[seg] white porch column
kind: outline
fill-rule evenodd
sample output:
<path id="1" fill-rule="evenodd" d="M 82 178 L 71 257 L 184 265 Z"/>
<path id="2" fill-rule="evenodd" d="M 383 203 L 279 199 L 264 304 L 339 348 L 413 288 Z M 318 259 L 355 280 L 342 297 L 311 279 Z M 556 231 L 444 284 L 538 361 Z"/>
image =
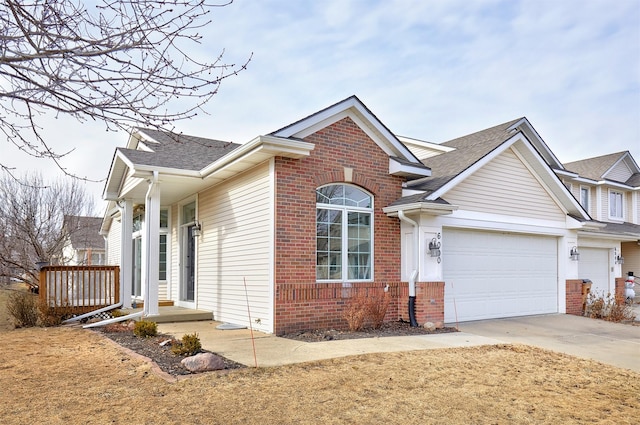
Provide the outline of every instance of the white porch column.
<path id="1" fill-rule="evenodd" d="M 145 229 L 142 242 L 142 273 L 144 308 L 144 316 L 151 316 L 159 314 L 159 238 L 160 234 L 159 230 L 160 226 L 160 190 L 157 171 L 154 171 L 153 177 L 149 181 L 149 185 L 145 201 Z"/>
<path id="2" fill-rule="evenodd" d="M 133 221 L 133 204 L 131 200 L 118 201 L 118 205 L 121 215 L 121 246 L 120 269 L 120 296 L 123 303 L 123 308 L 131 308 L 132 304 L 132 294 L 133 268 L 132 243 Z"/>

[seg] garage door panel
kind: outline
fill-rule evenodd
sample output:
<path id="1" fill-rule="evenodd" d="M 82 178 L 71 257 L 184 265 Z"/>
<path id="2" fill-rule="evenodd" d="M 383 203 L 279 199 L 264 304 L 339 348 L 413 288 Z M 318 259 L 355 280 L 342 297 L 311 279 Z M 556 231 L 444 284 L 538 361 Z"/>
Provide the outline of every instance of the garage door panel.
<path id="1" fill-rule="evenodd" d="M 445 321 L 449 322 L 550 313 L 558 311 L 557 292 L 557 246 L 555 238 L 529 235 L 450 229 L 445 229 L 443 241 L 443 262 L 445 282 Z"/>
<path id="2" fill-rule="evenodd" d="M 609 250 L 605 248 L 595 248 L 579 247 L 580 256 L 578 265 L 579 271 L 579 277 L 582 279 L 588 279 L 592 281 L 591 292 L 596 293 L 601 296 L 605 296 L 612 291 L 609 272 Z"/>

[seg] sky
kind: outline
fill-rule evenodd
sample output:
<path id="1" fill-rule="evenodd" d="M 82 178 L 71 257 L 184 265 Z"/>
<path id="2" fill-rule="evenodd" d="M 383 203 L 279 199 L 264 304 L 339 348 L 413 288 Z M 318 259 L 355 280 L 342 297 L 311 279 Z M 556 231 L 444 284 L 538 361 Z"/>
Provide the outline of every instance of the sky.
<path id="1" fill-rule="evenodd" d="M 394 134 L 439 143 L 525 116 L 560 161 L 566 162 L 628 150 L 640 166 L 640 0 L 380 0 L 236 0 L 232 5 L 212 10 L 212 22 L 203 32 L 202 44 L 192 54 L 212 61 L 224 50 L 224 62 L 240 64 L 253 55 L 246 71 L 223 81 L 219 91 L 196 119 L 176 123 L 176 130 L 191 135 L 243 143 L 292 123 L 355 94 Z M 127 132 L 106 132 L 102 123 L 78 123 L 66 118 L 47 119 L 47 139 L 59 152 L 74 149 L 62 162 L 71 173 L 96 181 L 85 186 L 99 201 L 115 148 L 127 144 Z M 37 170 L 49 178 L 61 174 L 50 161 L 23 157 L 4 143 L 1 158 L 19 173 Z"/>

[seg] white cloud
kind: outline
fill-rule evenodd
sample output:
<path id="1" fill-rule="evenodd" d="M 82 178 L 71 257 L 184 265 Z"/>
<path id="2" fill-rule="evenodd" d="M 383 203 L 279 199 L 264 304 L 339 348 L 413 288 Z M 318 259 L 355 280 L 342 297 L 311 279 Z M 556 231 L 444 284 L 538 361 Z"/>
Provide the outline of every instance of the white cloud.
<path id="1" fill-rule="evenodd" d="M 253 51 L 254 57 L 247 70 L 223 82 L 220 92 L 207 107 L 208 114 L 176 126 L 185 133 L 244 143 L 259 134 L 271 132 L 355 93 L 394 133 L 440 142 L 526 115 L 562 162 L 629 149 L 640 162 L 640 4 L 637 0 L 597 1 L 498 1 L 401 0 L 387 1 L 238 0 L 231 5 L 213 11 L 198 57 L 215 57 L 225 47 L 224 61 L 242 63 Z M 70 163 L 93 178 L 105 178 L 115 145 L 125 145 L 127 134 L 105 135 L 103 126 L 85 126 L 71 134 L 65 124 L 53 132 L 57 141 L 80 147 Z"/>

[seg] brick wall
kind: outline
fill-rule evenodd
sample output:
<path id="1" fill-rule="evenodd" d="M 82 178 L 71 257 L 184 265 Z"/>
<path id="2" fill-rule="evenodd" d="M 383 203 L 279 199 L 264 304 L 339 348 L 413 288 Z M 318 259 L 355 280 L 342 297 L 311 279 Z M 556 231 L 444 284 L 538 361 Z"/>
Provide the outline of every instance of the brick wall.
<path id="1" fill-rule="evenodd" d="M 618 277 L 616 278 L 615 279 L 615 299 L 617 304 L 622 305 L 625 303 L 625 277 Z"/>
<path id="2" fill-rule="evenodd" d="M 582 316 L 582 279 L 569 279 L 566 281 L 567 295 L 566 300 L 567 314 L 572 314 L 576 316 Z"/>
<path id="3" fill-rule="evenodd" d="M 275 158 L 276 183 L 275 298 L 275 333 L 280 334 L 294 330 L 331 327 L 344 327 L 346 323 L 341 315 L 345 300 L 342 296 L 342 284 L 328 284 L 316 283 L 315 259 L 316 251 L 316 212 L 315 189 L 328 183 L 345 183 L 344 167 L 353 169 L 350 183 L 361 187 L 374 195 L 374 244 L 373 261 L 374 283 L 353 283 L 354 288 L 383 288 L 387 283 L 397 288 L 393 299 L 402 296 L 404 284 L 400 284 L 400 223 L 398 219 L 388 218 L 381 209 L 401 196 L 403 178 L 388 175 L 389 158 L 350 118 L 345 118 L 305 138 L 306 142 L 315 143 L 315 148 L 309 157 L 299 159 Z M 398 317 L 399 302 L 394 301 L 387 316 L 394 319 Z"/>
<path id="4" fill-rule="evenodd" d="M 388 285 L 388 294 L 391 298 L 384 321 L 396 321 L 400 320 L 409 321 L 408 304 L 408 284 L 404 282 L 389 282 L 384 284 L 376 283 L 360 283 L 348 285 L 341 283 L 287 284 L 277 285 L 275 295 L 277 308 L 276 313 L 278 325 L 276 331 L 278 335 L 302 330 L 319 329 L 346 329 L 349 325 L 343 317 L 344 309 L 349 300 L 360 295 L 371 297 L 384 295 L 384 286 Z M 415 306 L 416 320 L 420 326 L 427 322 L 442 323 L 444 319 L 444 282 L 418 282 L 416 286 L 416 302 Z"/>

